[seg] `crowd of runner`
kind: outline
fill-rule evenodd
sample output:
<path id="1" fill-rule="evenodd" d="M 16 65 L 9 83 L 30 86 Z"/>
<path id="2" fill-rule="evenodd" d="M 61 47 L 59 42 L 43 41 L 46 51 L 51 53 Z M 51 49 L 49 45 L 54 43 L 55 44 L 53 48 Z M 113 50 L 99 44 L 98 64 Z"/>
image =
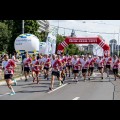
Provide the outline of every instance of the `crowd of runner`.
<path id="1" fill-rule="evenodd" d="M 39 84 L 41 79 L 40 78 L 41 75 L 44 74 L 44 79 L 49 80 L 50 78 L 51 84 L 49 87 L 49 90 L 53 90 L 55 77 L 58 79 L 60 85 L 64 84 L 64 82 L 66 79 L 66 77 L 71 77 L 72 73 L 74 77 L 74 79 L 73 80 L 77 82 L 78 82 L 78 76 L 81 75 L 83 76 L 85 82 L 87 79 L 90 80 L 92 75 L 93 75 L 94 69 L 97 65 L 97 69 L 101 74 L 101 79 L 103 79 L 103 73 L 105 72 L 107 73 L 107 77 L 109 77 L 110 71 L 112 70 L 116 81 L 117 76 L 119 78 L 120 78 L 119 74 L 118 74 L 120 66 L 120 60 L 115 54 L 113 57 L 109 56 L 105 57 L 101 56 L 85 55 L 79 55 L 81 56 L 75 55 L 71 55 L 73 56 L 67 55 L 66 56 L 62 53 L 58 55 L 54 54 L 55 55 L 45 55 L 39 54 L 39 56 L 36 56 L 34 53 L 31 57 L 27 52 L 22 62 L 23 63 L 22 68 L 22 69 L 24 72 L 25 78 L 25 82 L 28 81 L 28 76 L 29 78 L 30 70 L 32 72 L 33 82 L 36 82 L 36 84 Z M 14 95 L 15 93 L 14 88 L 13 90 L 12 84 L 17 85 L 17 81 L 12 79 L 14 75 L 14 70 L 16 66 L 16 62 L 17 62 L 13 56 L 12 59 L 9 59 L 8 55 L 4 55 L 3 61 L 2 64 L 2 70 L 4 70 L 4 78 L 6 81 L 8 87 L 11 91 L 11 94 L 9 95 Z"/>

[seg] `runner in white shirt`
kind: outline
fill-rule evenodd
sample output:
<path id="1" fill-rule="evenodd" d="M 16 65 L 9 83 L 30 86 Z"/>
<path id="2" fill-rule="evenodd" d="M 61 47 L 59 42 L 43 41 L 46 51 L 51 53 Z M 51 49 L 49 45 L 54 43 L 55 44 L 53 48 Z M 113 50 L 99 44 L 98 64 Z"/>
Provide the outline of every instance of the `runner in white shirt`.
<path id="1" fill-rule="evenodd" d="M 118 72 L 120 68 L 120 61 L 116 55 L 114 55 L 112 62 L 112 66 L 113 72 L 115 79 L 116 82 L 116 78 L 119 77 L 120 79 L 120 74 L 119 76 Z"/>
<path id="2" fill-rule="evenodd" d="M 88 59 L 87 61 L 87 56 L 84 56 L 84 60 L 82 62 L 81 60 L 82 68 L 82 74 L 84 78 L 84 82 L 86 79 L 86 75 L 88 70 L 89 64 Z"/>
<path id="3" fill-rule="evenodd" d="M 96 62 L 98 65 L 98 69 L 101 74 L 101 79 L 103 79 L 104 66 L 104 64 L 105 60 L 100 56 L 99 55 L 99 60 L 98 58 Z"/>
<path id="4" fill-rule="evenodd" d="M 6 81 L 8 87 L 11 91 L 10 95 L 14 95 L 15 94 L 14 90 L 12 86 L 12 84 L 17 85 L 17 84 L 16 80 L 12 81 L 12 78 L 14 73 L 14 69 L 16 66 L 15 62 L 11 59 L 9 59 L 8 55 L 4 55 L 4 61 L 2 63 L 2 67 L 4 71 L 4 78 Z"/>

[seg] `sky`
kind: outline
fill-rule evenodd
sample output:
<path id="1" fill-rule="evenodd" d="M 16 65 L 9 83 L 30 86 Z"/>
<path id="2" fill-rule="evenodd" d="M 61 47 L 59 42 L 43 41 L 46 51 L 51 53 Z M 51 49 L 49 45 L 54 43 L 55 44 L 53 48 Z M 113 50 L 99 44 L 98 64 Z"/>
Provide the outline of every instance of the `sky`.
<path id="1" fill-rule="evenodd" d="M 60 28 L 59 29 L 58 33 L 62 35 L 69 36 L 70 36 L 70 35 L 72 31 L 73 30 L 63 29 L 66 28 L 73 29 L 75 30 L 76 37 L 96 37 L 97 35 L 101 35 L 103 37 L 107 44 L 109 44 L 109 41 L 112 39 L 116 39 L 118 43 L 119 36 L 120 26 L 120 20 L 48 20 L 50 24 L 50 29 L 54 26 L 64 27 L 65 28 Z M 88 33 L 90 32 L 98 32 L 99 33 Z M 110 33 L 108 34 L 101 34 L 103 33 Z M 120 44 L 120 39 L 119 41 L 119 46 Z M 81 30 L 83 31 L 78 31 Z M 89 32 L 85 32 L 88 31 L 89 31 Z M 114 34 L 115 33 L 116 33 L 118 34 Z"/>

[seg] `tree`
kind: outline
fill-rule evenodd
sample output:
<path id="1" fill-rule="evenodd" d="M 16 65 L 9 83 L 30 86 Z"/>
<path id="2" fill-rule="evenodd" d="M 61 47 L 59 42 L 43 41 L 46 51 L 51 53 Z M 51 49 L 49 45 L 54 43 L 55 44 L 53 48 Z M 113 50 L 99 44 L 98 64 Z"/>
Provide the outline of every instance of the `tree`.
<path id="1" fill-rule="evenodd" d="M 0 20 L 0 22 L 1 22 L 7 25 L 8 27 L 9 34 L 7 35 L 9 35 L 9 39 L 7 43 L 8 45 L 8 47 L 7 52 L 8 50 L 11 54 L 12 53 L 14 52 L 14 42 L 17 37 L 21 34 L 22 34 L 22 20 Z M 39 33 L 38 30 L 40 26 L 37 21 L 38 20 L 25 20 L 24 22 L 25 30 L 24 28 L 25 32 L 24 30 L 25 33 L 30 33 L 36 35 L 41 42 L 42 40 L 45 36 L 41 36 L 42 33 Z"/>
<path id="2" fill-rule="evenodd" d="M 14 50 L 14 42 L 17 37 L 21 34 L 22 34 L 22 20 L 13 20 L 13 28 L 11 34 L 12 32 L 12 34 L 11 38 L 9 42 L 9 46 L 8 51 L 10 51 L 11 54 Z M 37 21 L 38 20 L 25 20 L 25 26 L 24 24 L 25 28 L 24 33 L 30 33 L 36 35 L 39 39 L 39 32 L 38 34 L 39 25 Z"/>
<path id="3" fill-rule="evenodd" d="M 5 23 L 1 23 L 0 21 L 0 44 L 1 48 L 0 46 L 0 51 L 6 51 L 8 47 L 8 43 L 10 38 L 10 33 L 8 29 L 8 27 Z"/>
<path id="4" fill-rule="evenodd" d="M 63 36 L 58 34 L 57 36 L 56 45 L 58 46 L 61 42 L 65 40 L 65 36 L 64 38 Z"/>
<path id="5" fill-rule="evenodd" d="M 48 33 L 49 32 L 43 31 L 40 33 L 39 34 L 39 40 L 42 42 L 46 42 L 47 37 Z"/>

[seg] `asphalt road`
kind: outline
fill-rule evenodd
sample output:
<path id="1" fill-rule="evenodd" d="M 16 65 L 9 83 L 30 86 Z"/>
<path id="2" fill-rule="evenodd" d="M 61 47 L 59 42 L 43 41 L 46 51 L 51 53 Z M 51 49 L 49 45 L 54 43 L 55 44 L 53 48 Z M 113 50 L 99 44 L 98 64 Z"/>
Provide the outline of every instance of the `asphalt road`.
<path id="1" fill-rule="evenodd" d="M 23 80 L 18 81 L 18 85 L 13 87 L 16 93 L 15 95 L 11 96 L 9 95 L 10 91 L 7 87 L 6 85 L 1 85 L 0 88 L 0 100 L 111 100 L 115 99 L 115 95 L 114 90 L 115 90 L 113 82 L 115 83 L 113 77 L 113 75 L 110 76 L 110 78 L 106 78 L 106 74 L 104 74 L 104 78 L 102 81 L 99 73 L 95 73 L 95 77 L 90 80 L 91 81 L 87 80 L 85 83 L 83 80 L 83 78 L 79 77 L 79 82 L 76 83 L 73 79 L 68 77 L 63 85 L 59 87 L 59 83 L 56 79 L 55 82 L 54 89 L 53 91 L 49 91 L 50 81 L 43 79 L 43 75 L 40 79 L 41 79 L 40 84 L 37 84 L 32 82 L 32 77 L 31 79 L 30 77 L 28 82 L 26 82 Z"/>

